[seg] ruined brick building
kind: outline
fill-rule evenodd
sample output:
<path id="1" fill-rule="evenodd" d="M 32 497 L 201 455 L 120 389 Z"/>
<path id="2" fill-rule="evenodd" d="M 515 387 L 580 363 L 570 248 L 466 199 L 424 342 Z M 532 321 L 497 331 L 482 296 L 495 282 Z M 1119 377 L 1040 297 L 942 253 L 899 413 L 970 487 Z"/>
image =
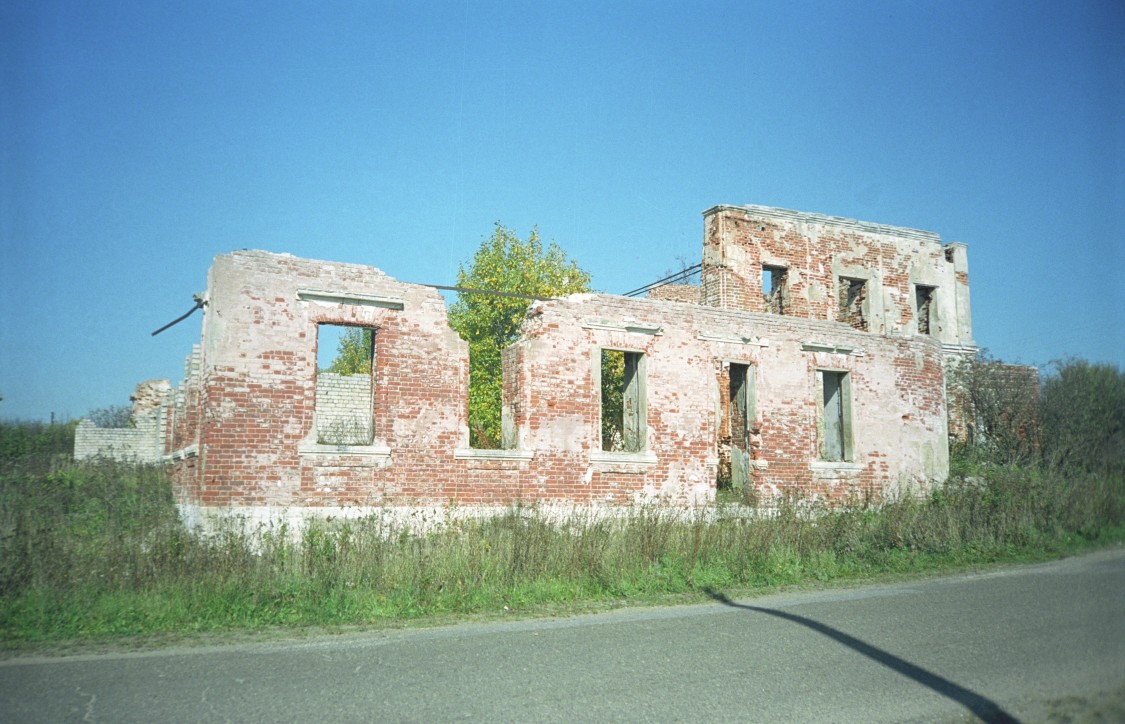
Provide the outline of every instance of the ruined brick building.
<path id="1" fill-rule="evenodd" d="M 947 477 L 949 461 L 945 364 L 973 352 L 966 247 L 923 231 L 761 206 L 717 206 L 706 211 L 700 287 L 657 292 L 644 299 L 589 293 L 534 303 L 504 361 L 504 449 L 470 449 L 467 425 L 468 346 L 448 325 L 445 301 L 432 287 L 400 282 L 372 267 L 316 261 L 254 250 L 217 256 L 208 276 L 201 344 L 191 352 L 182 385 L 167 396 L 162 440 L 181 507 L 190 519 L 204 521 L 216 514 L 340 514 L 383 506 L 500 506 L 523 500 L 582 505 L 620 504 L 659 499 L 679 505 L 713 501 L 719 475 L 768 497 L 792 491 L 822 500 L 923 489 Z M 369 347 L 370 372 L 343 376 L 317 369 L 317 347 L 331 325 L 362 327 Z M 603 361 L 614 354 L 623 367 L 618 433 L 612 441 L 603 434 Z"/>

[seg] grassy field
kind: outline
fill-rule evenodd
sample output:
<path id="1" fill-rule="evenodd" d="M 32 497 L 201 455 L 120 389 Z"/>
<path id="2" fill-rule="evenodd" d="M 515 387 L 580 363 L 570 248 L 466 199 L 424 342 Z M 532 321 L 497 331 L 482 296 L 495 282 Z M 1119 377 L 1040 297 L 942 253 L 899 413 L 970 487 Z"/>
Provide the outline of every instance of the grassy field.
<path id="1" fill-rule="evenodd" d="M 950 482 L 927 498 L 894 501 L 877 507 L 861 502 L 838 510 L 815 510 L 795 499 L 768 515 L 746 515 L 746 509 L 729 503 L 686 519 L 659 508 L 634 508 L 618 519 L 576 518 L 557 525 L 534 507 L 515 508 L 490 519 L 461 522 L 421 538 L 375 520 L 326 521 L 295 536 L 276 526 L 203 539 L 190 536 L 179 524 L 168 480 L 159 468 L 70 462 L 64 434 L 45 426 L 14 443 L 13 425 L 0 422 L 0 639 L 7 648 L 133 636 L 255 630 L 277 627 L 384 625 L 415 619 L 509 611 L 557 610 L 690 596 L 706 587 L 740 594 L 775 587 L 957 568 L 997 562 L 1040 559 L 1125 540 L 1125 482 L 1120 477 L 1051 475 L 1038 470 L 962 462 Z"/>

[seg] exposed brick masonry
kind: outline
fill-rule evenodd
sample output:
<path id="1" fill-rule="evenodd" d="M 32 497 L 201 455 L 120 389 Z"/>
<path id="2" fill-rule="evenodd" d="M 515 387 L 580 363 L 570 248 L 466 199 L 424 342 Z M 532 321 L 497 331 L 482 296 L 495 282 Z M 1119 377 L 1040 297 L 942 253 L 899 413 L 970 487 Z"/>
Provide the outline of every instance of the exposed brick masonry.
<path id="1" fill-rule="evenodd" d="M 263 252 L 239 252 L 217 257 L 209 275 L 201 348 L 189 359 L 184 381 L 166 406 L 167 444 L 180 505 L 205 516 L 222 511 L 289 508 L 326 511 L 352 506 L 503 505 L 518 501 L 554 501 L 587 506 L 657 499 L 689 505 L 713 499 L 719 467 L 730 461 L 730 364 L 746 365 L 752 390 L 748 422 L 750 483 L 765 498 L 791 491 L 832 500 L 927 487 L 947 475 L 948 459 L 944 362 L 952 346 L 971 350 L 965 247 L 942 245 L 934 234 L 762 207 L 717 207 L 705 213 L 703 285 L 655 292 L 647 299 L 582 294 L 533 304 L 518 341 L 504 352 L 504 451 L 469 450 L 467 428 L 468 348 L 449 327 L 443 299 L 431 288 L 398 282 L 372 267 L 316 261 Z M 635 353 L 641 361 L 644 444 L 638 453 L 601 450 L 599 365 L 603 348 Z M 376 329 L 373 380 L 317 375 L 317 324 L 357 325 Z M 847 380 L 849 456 L 842 462 L 821 461 L 821 376 L 828 371 Z M 341 444 L 322 434 L 342 410 L 371 422 L 371 429 Z M 762 265 L 784 268 L 783 314 L 769 314 L 762 287 Z M 932 334 L 918 335 L 913 311 L 914 286 L 935 287 Z M 339 384 L 355 386 L 353 393 L 339 393 Z"/>

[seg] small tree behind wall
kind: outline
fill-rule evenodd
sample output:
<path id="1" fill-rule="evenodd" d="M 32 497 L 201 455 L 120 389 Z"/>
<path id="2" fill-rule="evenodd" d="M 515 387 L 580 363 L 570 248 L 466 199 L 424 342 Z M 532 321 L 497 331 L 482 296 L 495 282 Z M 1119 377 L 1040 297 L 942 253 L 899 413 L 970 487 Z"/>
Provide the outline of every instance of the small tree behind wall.
<path id="1" fill-rule="evenodd" d="M 336 355 L 326 371 L 342 375 L 372 374 L 372 355 L 373 333 L 370 328 L 348 327 L 343 332 L 339 338 Z"/>
<path id="2" fill-rule="evenodd" d="M 502 349 L 516 340 L 531 299 L 460 292 L 450 311 L 450 324 L 470 346 L 469 416 L 470 445 L 479 448 L 499 448 L 501 437 Z M 514 231 L 497 222 L 491 236 L 483 242 L 470 261 L 458 267 L 457 284 L 461 288 L 511 293 L 531 297 L 550 297 L 590 291 L 590 275 L 567 257 L 561 248 L 553 243 L 543 247 L 536 227 L 524 241 Z"/>

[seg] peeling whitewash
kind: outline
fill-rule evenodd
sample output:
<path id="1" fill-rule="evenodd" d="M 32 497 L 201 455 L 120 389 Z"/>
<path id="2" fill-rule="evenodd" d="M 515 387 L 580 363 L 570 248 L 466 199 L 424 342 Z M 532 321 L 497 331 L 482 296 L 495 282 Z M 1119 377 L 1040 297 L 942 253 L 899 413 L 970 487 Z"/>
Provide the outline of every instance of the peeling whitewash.
<path id="1" fill-rule="evenodd" d="M 732 466 L 763 499 L 790 493 L 833 501 L 927 489 L 948 476 L 948 431 L 944 365 L 951 356 L 973 354 L 966 249 L 927 232 L 759 206 L 717 206 L 705 212 L 702 285 L 697 297 L 679 290 L 673 297 L 700 302 L 585 294 L 537 302 L 530 308 L 519 338 L 504 354 L 504 450 L 471 450 L 467 427 L 468 345 L 449 327 L 444 300 L 434 288 L 397 281 L 377 269 L 250 250 L 218 256 L 209 272 L 200 349 L 190 375 L 165 405 L 164 453 L 174 475 L 177 500 L 188 517 L 202 525 L 228 514 L 254 520 L 387 511 L 489 510 L 519 501 L 558 507 L 617 506 L 656 500 L 684 508 L 713 502 L 719 472 L 731 470 L 731 364 L 749 377 L 749 415 L 734 447 L 745 459 Z M 365 444 L 325 444 L 316 419 L 352 411 L 363 393 L 323 392 L 317 406 L 318 324 L 371 328 L 375 339 L 370 404 L 360 410 Z M 602 349 L 628 352 L 640 373 L 640 450 L 602 451 L 599 378 Z M 845 460 L 824 460 L 824 375 L 844 388 L 843 419 L 830 419 L 829 429 L 846 426 Z M 774 314 L 762 286 L 763 267 L 783 268 L 782 314 Z M 919 326 L 916 287 L 933 287 L 928 334 Z M 866 329 L 852 327 L 861 312 Z"/>

